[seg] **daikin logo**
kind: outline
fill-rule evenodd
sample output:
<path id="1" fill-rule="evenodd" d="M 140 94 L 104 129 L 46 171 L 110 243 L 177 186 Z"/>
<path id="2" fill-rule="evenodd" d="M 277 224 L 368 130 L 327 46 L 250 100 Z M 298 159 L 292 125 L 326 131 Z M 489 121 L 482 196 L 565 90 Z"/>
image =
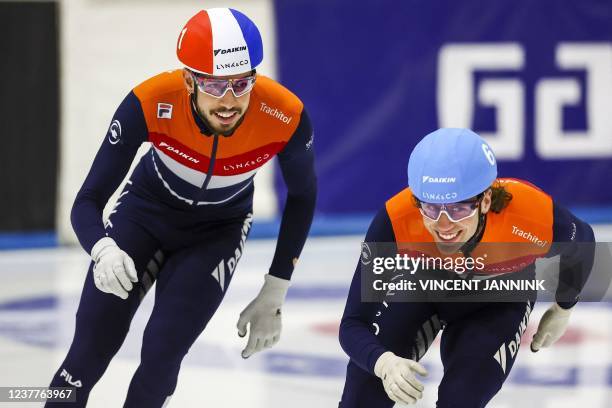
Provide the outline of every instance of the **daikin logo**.
<path id="1" fill-rule="evenodd" d="M 422 181 L 424 183 L 455 183 L 457 178 L 453 177 L 439 177 L 423 176 Z"/>
<path id="2" fill-rule="evenodd" d="M 174 153 L 179 156 L 191 162 L 195 163 L 199 163 L 199 160 L 187 154 L 172 146 L 163 141 L 159 143 L 159 148 L 165 148 L 165 150 Z"/>
<path id="3" fill-rule="evenodd" d="M 219 54 L 223 55 L 224 54 L 232 53 L 235 52 L 248 50 L 246 46 L 239 46 L 241 47 L 237 47 L 226 49 L 215 49 L 214 52 L 214 56 L 216 56 Z"/>
<path id="4" fill-rule="evenodd" d="M 252 214 L 248 213 L 243 223 L 239 245 L 235 250 L 233 256 L 226 260 L 222 259 L 211 274 L 219 284 L 222 292 L 226 291 L 226 276 L 228 272 L 230 277 L 232 276 L 236 266 L 244 251 L 244 247 L 252 222 Z"/>

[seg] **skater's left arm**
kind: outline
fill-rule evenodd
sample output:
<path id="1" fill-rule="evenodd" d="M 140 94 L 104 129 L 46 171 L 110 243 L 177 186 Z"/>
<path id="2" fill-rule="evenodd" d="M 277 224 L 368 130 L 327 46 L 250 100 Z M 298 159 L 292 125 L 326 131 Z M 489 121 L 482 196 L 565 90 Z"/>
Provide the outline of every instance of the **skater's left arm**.
<path id="1" fill-rule="evenodd" d="M 362 301 L 361 290 L 362 261 L 366 259 L 363 253 L 356 268 L 347 299 L 339 330 L 339 339 L 341 346 L 355 364 L 365 371 L 375 375 L 381 379 L 385 391 L 391 400 L 400 403 L 411 404 L 422 398 L 424 388 L 422 382 L 413 374 L 417 373 L 423 376 L 428 376 L 427 370 L 416 361 L 409 359 L 407 355 L 397 355 L 386 347 L 381 341 L 378 335 L 381 329 L 376 318 L 387 305 L 379 302 L 368 302 Z M 398 253 L 393 227 L 385 206 L 380 210 L 374 218 L 369 227 L 364 241 L 367 245 L 381 243 L 387 243 L 382 247 L 376 247 L 376 255 L 393 256 Z"/>
<path id="2" fill-rule="evenodd" d="M 311 224 L 314 212 L 317 188 L 314 164 L 313 133 L 309 117 L 304 109 L 301 115 L 300 122 L 296 130 L 282 152 L 278 156 L 281 169 L 287 188 L 287 196 L 282 216 L 275 254 L 268 274 L 265 275 L 265 282 L 257 297 L 247 306 L 241 314 L 237 325 L 239 337 L 244 337 L 247 332 L 247 325 L 249 325 L 249 337 L 246 348 L 242 352 L 242 357 L 246 358 L 263 349 L 271 347 L 279 341 L 281 329 L 281 308 L 286 295 L 293 270 L 305 243 Z"/>
<path id="3" fill-rule="evenodd" d="M 531 345 L 531 350 L 536 352 L 542 347 L 548 347 L 558 340 L 566 330 L 571 313 L 590 274 L 594 263 L 595 241 L 593 230 L 589 224 L 579 219 L 568 210 L 553 201 L 553 243 L 547 257 L 560 255 L 559 283 L 556 295 L 556 302 L 545 313 L 541 319 L 538 328 Z"/>
<path id="4" fill-rule="evenodd" d="M 313 129 L 307 112 L 303 110 L 298 127 L 286 146 L 278 156 L 281 170 L 287 189 L 287 193 L 274 257 L 269 271 L 270 275 L 289 280 L 305 243 L 313 219 L 317 190 L 317 181 L 314 164 Z"/>
<path id="5" fill-rule="evenodd" d="M 362 302 L 361 293 L 362 289 L 361 272 L 362 266 L 360 257 L 354 272 L 339 330 L 339 339 L 341 346 L 354 363 L 367 372 L 374 373 L 375 364 L 381 355 L 387 351 L 378 337 L 373 322 L 376 314 L 381 308 L 381 302 Z M 384 206 L 376 215 L 370 225 L 364 239 L 364 243 L 395 243 L 395 238 L 392 226 L 387 210 Z"/>
<path id="6" fill-rule="evenodd" d="M 556 298 L 559 306 L 565 309 L 571 309 L 578 301 L 579 296 L 589 276 L 594 263 L 595 239 L 591 226 L 578 218 L 568 210 L 557 203 L 553 203 L 553 245 L 547 257 L 560 255 L 559 285 Z"/>

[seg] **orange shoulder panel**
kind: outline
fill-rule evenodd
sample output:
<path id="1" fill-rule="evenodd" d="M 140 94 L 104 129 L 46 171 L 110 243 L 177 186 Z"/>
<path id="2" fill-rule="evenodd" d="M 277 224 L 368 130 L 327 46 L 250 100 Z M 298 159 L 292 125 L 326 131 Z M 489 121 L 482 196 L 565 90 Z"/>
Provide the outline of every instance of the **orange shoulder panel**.
<path id="1" fill-rule="evenodd" d="M 413 198 L 410 188 L 406 188 L 386 202 L 386 207 L 394 232 L 397 243 L 416 242 L 432 242 L 433 238 L 425 228 L 422 220 L 422 216 L 418 208 L 414 205 Z"/>
<path id="2" fill-rule="evenodd" d="M 132 90 L 140 101 L 151 140 L 156 140 L 160 138 L 164 140 L 169 137 L 177 141 L 188 148 L 200 154 L 209 154 L 212 147 L 212 138 L 206 138 L 202 137 L 191 113 L 190 99 L 184 84 L 181 68 L 159 74 L 145 81 Z"/>
<path id="3" fill-rule="evenodd" d="M 487 216 L 487 225 L 481 241 L 485 245 L 479 245 L 473 253 L 473 257 L 483 256 L 487 253 L 486 269 L 483 273 L 490 274 L 506 273 L 520 270 L 546 254 L 551 247 L 553 235 L 553 205 L 552 198 L 534 185 L 518 179 L 505 178 L 496 180 L 513 196 L 511 202 L 498 214 L 491 211 Z M 492 246 L 485 243 L 498 243 Z"/>
<path id="4" fill-rule="evenodd" d="M 299 121 L 299 116 L 303 109 L 303 103 L 298 97 L 284 86 L 268 77 L 258 74 L 256 84 L 253 90 L 253 93 L 256 99 L 261 102 L 263 101 L 273 105 L 278 109 L 282 111 L 288 116 L 299 115 L 295 122 Z M 259 110 L 263 110 L 261 106 L 258 106 Z"/>
<path id="5" fill-rule="evenodd" d="M 260 151 L 266 157 L 271 156 L 279 152 L 289 140 L 297 128 L 303 108 L 303 104 L 299 98 L 279 83 L 265 76 L 258 75 L 255 85 L 251 93 L 249 106 L 242 123 L 232 137 L 228 138 L 219 144 L 218 158 L 226 158 L 238 155 L 245 151 Z"/>
<path id="6" fill-rule="evenodd" d="M 552 240 L 553 214 L 553 204 L 550 196 L 532 184 L 518 179 L 506 178 L 501 178 L 496 181 L 512 195 L 512 199 L 507 207 L 498 214 L 491 211 L 487 217 L 487 225 L 482 242 L 541 242 L 543 247 L 548 248 Z"/>
<path id="7" fill-rule="evenodd" d="M 183 80 L 181 68 L 176 70 L 166 71 L 148 79 L 135 87 L 133 91 L 141 102 L 142 103 L 155 99 L 166 94 L 173 94 L 179 91 L 186 92 Z"/>

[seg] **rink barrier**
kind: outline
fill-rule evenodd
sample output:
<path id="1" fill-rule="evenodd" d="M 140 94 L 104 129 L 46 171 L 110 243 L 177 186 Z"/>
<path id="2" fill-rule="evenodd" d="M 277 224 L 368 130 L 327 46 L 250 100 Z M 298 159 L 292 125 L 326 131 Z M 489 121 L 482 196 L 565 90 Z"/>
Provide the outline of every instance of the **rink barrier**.
<path id="1" fill-rule="evenodd" d="M 338 216 L 316 215 L 311 228 L 310 236 L 318 237 L 352 235 L 364 235 L 375 214 L 355 214 L 344 216 Z M 29 233 L 23 232 L 18 233 L 12 232 L 0 232 L 0 250 L 39 248 L 54 247 L 60 245 L 55 231 L 38 231 Z M 571 208 L 572 212 L 579 218 L 591 224 L 612 224 L 612 207 L 594 207 L 586 206 Z M 280 219 L 258 221 L 255 215 L 252 229 L 249 235 L 249 239 L 267 239 L 276 238 L 280 225 Z"/>

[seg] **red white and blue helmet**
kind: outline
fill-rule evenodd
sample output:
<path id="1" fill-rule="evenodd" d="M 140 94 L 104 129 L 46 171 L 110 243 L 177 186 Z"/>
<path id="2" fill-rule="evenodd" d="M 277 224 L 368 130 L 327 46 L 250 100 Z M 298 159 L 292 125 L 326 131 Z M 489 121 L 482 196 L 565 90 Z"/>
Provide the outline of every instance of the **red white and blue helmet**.
<path id="1" fill-rule="evenodd" d="M 199 12 L 189 20 L 181 31 L 177 43 L 177 57 L 188 69 L 200 73 L 217 76 L 235 75 L 249 72 L 257 67 L 263 59 L 263 46 L 260 33 L 253 21 L 239 11 L 229 8 L 212 8 Z"/>

